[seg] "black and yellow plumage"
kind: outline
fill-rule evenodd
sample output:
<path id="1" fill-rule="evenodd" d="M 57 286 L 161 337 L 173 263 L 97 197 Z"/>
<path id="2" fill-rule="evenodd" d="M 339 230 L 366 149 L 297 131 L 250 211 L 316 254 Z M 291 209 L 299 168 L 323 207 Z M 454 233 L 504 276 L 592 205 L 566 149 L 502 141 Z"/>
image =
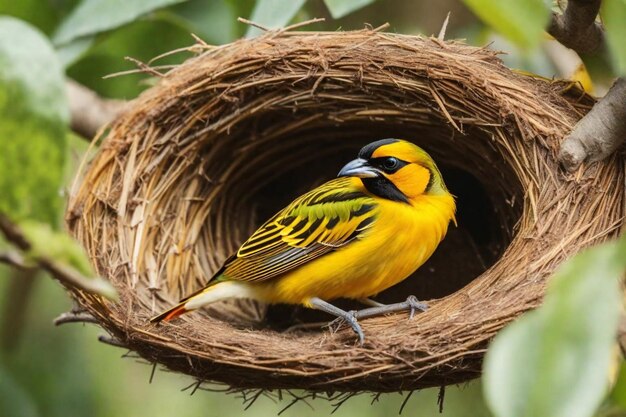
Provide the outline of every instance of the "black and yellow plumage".
<path id="1" fill-rule="evenodd" d="M 339 297 L 361 299 L 371 296 L 403 280 L 428 259 L 446 233 L 449 221 L 454 219 L 455 205 L 433 160 L 420 148 L 406 141 L 387 139 L 373 143 L 360 150 L 359 158 L 344 166 L 338 177 L 299 197 L 256 230 L 209 282 L 208 286 L 183 300 L 175 307 L 155 317 L 152 321 L 169 320 L 183 313 L 220 300 L 231 298 L 251 298 L 270 303 L 292 303 L 320 309 L 347 319 L 361 336 L 355 317 L 326 302 Z"/>
<path id="2" fill-rule="evenodd" d="M 360 236 L 375 219 L 377 206 L 374 200 L 365 193 L 357 191 L 350 191 L 350 178 L 340 178 L 329 182 L 302 196 L 261 226 L 239 249 L 236 256 L 226 266 L 222 274 L 228 278 L 252 282 L 265 281 L 281 275 L 330 252 L 334 251 Z"/>

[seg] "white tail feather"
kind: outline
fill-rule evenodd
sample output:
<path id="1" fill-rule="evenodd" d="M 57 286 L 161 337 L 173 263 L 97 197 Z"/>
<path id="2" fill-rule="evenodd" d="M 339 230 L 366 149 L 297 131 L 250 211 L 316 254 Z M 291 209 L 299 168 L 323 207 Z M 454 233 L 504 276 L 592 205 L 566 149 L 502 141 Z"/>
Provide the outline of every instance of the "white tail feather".
<path id="1" fill-rule="evenodd" d="M 242 282 L 230 281 L 225 281 L 211 286 L 205 291 L 191 298 L 185 303 L 184 308 L 187 310 L 194 310 L 215 302 L 235 298 L 255 298 L 255 293 L 248 284 Z"/>

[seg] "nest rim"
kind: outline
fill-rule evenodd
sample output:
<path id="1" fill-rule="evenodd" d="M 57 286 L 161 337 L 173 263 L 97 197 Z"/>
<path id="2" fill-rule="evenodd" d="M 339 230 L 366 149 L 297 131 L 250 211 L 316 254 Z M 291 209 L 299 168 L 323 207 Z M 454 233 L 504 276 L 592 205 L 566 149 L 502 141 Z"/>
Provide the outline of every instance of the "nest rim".
<path id="1" fill-rule="evenodd" d="M 583 247 L 605 240 L 618 230 L 624 216 L 624 191 L 610 184 L 624 183 L 623 163 L 620 156 L 588 168 L 583 178 L 574 178 L 559 171 L 554 157 L 560 140 L 593 103 L 566 84 L 542 80 L 515 73 L 503 66 L 494 52 L 457 43 L 367 30 L 338 33 L 271 32 L 252 40 L 242 40 L 220 47 L 197 44 L 203 53 L 165 75 L 157 86 L 143 93 L 111 128 L 96 157 L 83 169 L 71 195 L 67 218 L 70 231 L 84 244 L 99 273 L 111 279 L 122 296 L 118 305 L 71 287 L 72 295 L 113 335 L 144 358 L 205 381 L 217 381 L 239 388 L 299 388 L 315 391 L 396 391 L 459 383 L 478 377 L 486 344 L 506 323 L 539 304 L 549 275 L 560 262 Z M 201 284 L 202 270 L 215 270 L 256 223 L 246 207 L 216 197 L 210 202 L 218 213 L 199 228 L 200 214 L 178 222 L 171 220 L 172 212 L 191 213 L 197 201 L 180 199 L 182 191 L 152 211 L 148 203 L 179 183 L 194 198 L 219 195 L 226 186 L 215 186 L 211 170 L 227 172 L 225 184 L 246 183 L 246 171 L 235 172 L 244 165 L 258 166 L 252 151 L 299 133 L 286 147 L 305 157 L 316 138 L 311 127 L 320 120 L 340 134 L 352 125 L 377 126 L 384 131 L 390 120 L 408 130 L 406 121 L 435 126 L 434 145 L 447 141 L 472 152 L 462 140 L 480 140 L 497 152 L 514 171 L 521 186 L 521 213 L 516 232 L 501 258 L 466 287 L 448 297 L 431 302 L 429 310 L 410 322 L 391 316 L 365 320 L 366 345 L 357 347 L 349 329 L 331 335 L 326 332 L 291 334 L 242 329 L 204 314 L 191 315 L 178 323 L 154 328 L 146 319 L 180 295 Z M 163 297 L 162 276 L 169 276 L 186 261 L 196 279 L 182 284 L 164 282 L 177 290 Z M 276 127 L 277 132 L 258 131 L 246 142 L 242 132 L 257 123 Z M 244 162 L 227 165 L 216 155 L 244 154 Z M 404 93 L 423 107 L 411 107 L 397 95 L 390 99 L 381 92 Z M 197 244 L 216 249 L 213 258 L 198 259 Z M 226 229 L 233 216 L 246 223 L 228 237 Z M 185 237 L 170 238 L 186 220 Z M 485 316 L 479 304 L 488 301 L 495 302 Z M 296 115 L 284 126 L 279 119 L 290 112 Z M 190 164 L 179 172 L 172 168 L 173 162 Z M 337 92 L 361 103 L 352 107 Z M 177 182 L 160 180 L 174 171 Z M 575 206 L 579 219 L 562 209 Z M 529 246 L 537 253 L 529 263 Z M 157 220 L 146 221 L 147 211 Z M 226 237 L 226 242 L 216 245 L 215 240 Z M 164 256 L 155 260 L 151 250 Z"/>

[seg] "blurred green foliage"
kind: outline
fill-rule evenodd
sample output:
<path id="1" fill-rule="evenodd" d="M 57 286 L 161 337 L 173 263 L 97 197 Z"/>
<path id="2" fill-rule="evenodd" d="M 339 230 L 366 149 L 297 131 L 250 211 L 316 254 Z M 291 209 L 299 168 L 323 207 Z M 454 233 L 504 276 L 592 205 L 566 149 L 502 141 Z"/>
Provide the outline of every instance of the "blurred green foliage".
<path id="1" fill-rule="evenodd" d="M 69 112 L 65 94 L 65 76 L 58 57 L 49 41 L 41 32 L 24 21 L 11 17 L 0 17 L 0 107 L 3 117 L 0 129 L 0 213 L 14 221 L 25 235 L 31 247 L 22 255 L 29 260 L 32 267 L 36 267 L 41 259 L 52 259 L 61 264 L 75 268 L 88 276 L 95 275 L 83 250 L 67 233 L 54 230 L 61 215 L 62 202 L 60 193 L 65 172 L 65 164 L 68 154 L 67 127 L 69 120 Z M 116 293 L 109 283 L 102 280 L 93 280 L 89 282 L 91 288 L 101 294 L 113 297 Z"/>
<path id="2" fill-rule="evenodd" d="M 0 104 L 2 119 L 0 130 L 0 210 L 16 220 L 28 218 L 54 223 L 61 204 L 59 191 L 67 149 L 65 130 L 70 116 L 64 94 L 64 79 L 63 72 L 52 46 L 44 35 L 27 23 L 11 17 L 0 17 Z"/>
<path id="3" fill-rule="evenodd" d="M 376 0 L 325 0 L 325 4 L 328 8 L 330 13 L 333 18 L 337 19 L 347 15 L 353 12 L 374 2 Z"/>
<path id="4" fill-rule="evenodd" d="M 163 7 L 184 1 L 185 0 L 111 0 L 107 1 L 95 0 L 82 0 L 61 23 L 55 31 L 53 40 L 56 45 L 64 45 L 76 39 L 93 35 L 116 28 L 131 22 L 138 17 Z"/>
<path id="5" fill-rule="evenodd" d="M 391 32 L 437 34 L 449 10 L 453 11 L 445 38 L 460 37 L 477 46 L 492 42 L 494 48 L 509 52 L 501 57 L 510 66 L 551 77 L 557 73 L 553 58 L 541 45 L 549 8 L 542 0 L 441 0 L 437 2 L 403 0 L 0 0 L 0 13 L 14 18 L 0 17 L 0 209 L 15 216 L 56 224 L 61 215 L 61 193 L 86 150 L 83 143 L 67 133 L 67 107 L 63 93 L 63 75 L 69 76 L 107 97 L 132 99 L 155 80 L 140 74 L 104 77 L 137 68 L 126 56 L 146 63 L 159 55 L 194 44 L 191 32 L 211 44 L 223 44 L 245 36 L 256 36 L 260 30 L 236 21 L 239 16 L 272 28 L 317 17 L 327 18 L 325 23 L 316 23 L 300 30 L 360 29 L 367 23 L 377 26 L 389 21 Z M 0 416 L 45 416 L 88 415 L 92 416 L 147 415 L 155 417 L 175 415 L 198 416 L 240 415 L 243 408 L 240 397 L 200 391 L 191 397 L 180 389 L 193 383 L 189 377 L 158 371 L 150 385 L 151 367 L 134 357 L 120 358 L 124 351 L 98 343 L 95 337 L 103 332 L 92 326 L 51 326 L 51 318 L 71 308 L 71 303 L 58 284 L 40 280 L 30 301 L 21 311 L 11 311 L 3 320 L 11 320 L 11 314 L 24 316 L 27 325 L 15 351 L 0 352 Z M 606 357 L 607 336 L 613 321 L 605 319 L 599 328 L 589 328 L 589 317 L 572 323 L 578 317 L 577 302 L 606 319 L 614 309 L 611 292 L 616 282 L 607 277 L 590 286 L 591 279 L 602 273 L 595 256 L 588 255 L 558 277 L 547 308 L 522 319 L 517 326 L 505 331 L 490 356 L 494 369 L 485 389 L 498 416 L 517 416 L 560 382 L 568 383 L 580 402 L 588 395 L 594 405 L 602 398 Z M 443 414 L 438 414 L 437 389 L 413 393 L 402 415 L 421 416 L 487 417 L 491 415 L 482 399 L 480 380 L 463 387 L 447 387 Z M 604 0 L 603 14 L 614 66 L 623 73 L 626 66 L 626 0 Z M 82 255 L 62 249 L 66 236 L 25 223 L 29 238 L 36 241 L 35 254 L 58 258 L 88 274 Z M 372 398 L 366 394 L 349 400 L 334 415 L 391 415 L 399 412 L 403 396 L 383 395 L 378 403 L 371 404 Z M 623 365 L 617 384 L 600 411 L 626 413 L 626 371 Z M 283 416 L 328 415 L 334 406 L 322 400 L 296 403 Z M 249 411 L 256 416 L 273 416 L 290 402 L 289 397 L 279 404 L 264 396 Z M 163 72 L 191 56 L 181 51 L 150 63 Z M 9 305 L 7 270 L 0 266 L 0 308 Z M 579 348 L 566 355 L 554 346 L 569 346 L 573 338 Z M 550 376 L 536 368 L 537 351 L 544 360 Z M 597 300 L 610 300 L 588 306 L 583 297 L 586 290 Z M 524 375 L 542 389 L 533 394 L 524 383 Z M 609 75 L 607 61 L 590 61 Z M 537 408 L 559 405 L 541 399 Z M 579 374 L 568 367 L 584 363 Z M 522 398 L 529 402 L 517 408 Z"/>
<path id="6" fill-rule="evenodd" d="M 269 28 L 280 28 L 287 25 L 301 8 L 306 0 L 258 0 L 255 5 L 250 20 L 263 26 Z M 247 37 L 255 36 L 263 32 L 258 27 L 250 26 L 246 34 Z"/>
<path id="7" fill-rule="evenodd" d="M 497 417 L 530 417 L 539 416 L 562 417 L 591 417 L 598 408 L 608 391 L 609 379 L 617 333 L 617 329 L 622 309 L 620 279 L 626 270 L 626 235 L 619 242 L 603 245 L 578 255 L 562 266 L 551 280 L 542 306 L 533 312 L 528 313 L 498 334 L 492 343 L 485 359 L 484 376 L 486 398 Z"/>
<path id="8" fill-rule="evenodd" d="M 65 17 L 73 10 L 80 0 L 22 0 L 18 1 L 10 0 L 0 0 L 0 15 L 9 15 L 30 23 L 46 34 L 51 35 Z"/>
<path id="9" fill-rule="evenodd" d="M 236 39 L 243 35 L 244 26 L 237 22 L 237 16 L 249 16 L 254 5 L 253 1 L 242 0 L 238 2 L 213 1 L 199 0 L 189 0 L 181 4 L 162 11 L 166 16 L 171 16 L 172 19 L 179 20 L 187 27 L 189 32 L 194 33 L 207 42 L 215 44 L 224 44 Z M 183 37 L 189 41 L 188 33 Z"/>
<path id="10" fill-rule="evenodd" d="M 531 49 L 536 47 L 544 36 L 544 29 L 548 24 L 552 8 L 552 2 L 547 2 L 543 0 L 463 0 L 482 20 L 511 41 L 525 49 Z M 626 0 L 603 0 L 601 13 L 608 45 L 608 50 L 613 62 L 613 73 L 620 76 L 626 75 Z M 555 9 L 565 9 L 566 2 L 554 1 Z"/>
<path id="11" fill-rule="evenodd" d="M 108 75 L 133 69 L 135 65 L 126 61 L 124 57 L 133 57 L 145 62 L 163 53 L 189 45 L 193 42 L 188 27 L 181 25 L 179 20 L 174 19 L 169 15 L 164 13 L 154 15 L 130 24 L 104 37 L 90 47 L 89 53 L 67 68 L 67 74 L 78 82 L 89 86 L 101 95 L 123 99 L 131 99 L 135 97 L 148 86 L 146 82 L 147 78 L 145 74 L 134 74 L 102 79 Z M 156 61 L 153 66 L 174 64 L 191 55 L 181 53 Z M 145 42 L 148 38 L 152 42 Z"/>
<path id="12" fill-rule="evenodd" d="M 604 0 L 602 6 L 601 14 L 606 30 L 606 35 L 610 50 L 612 54 L 613 64 L 618 74 L 626 76 L 626 0 Z"/>
<path id="13" fill-rule="evenodd" d="M 626 410 L 626 362 L 622 361 L 616 380 L 615 386 L 611 393 L 610 398 L 610 402 L 614 404 L 615 407 L 621 409 L 622 411 Z"/>
<path id="14" fill-rule="evenodd" d="M 545 33 L 544 29 L 548 22 L 550 15 L 550 10 L 545 5 L 543 0 L 465 0 L 465 3 L 483 20 L 505 36 L 522 47 L 530 49 L 537 46 L 540 42 Z"/>

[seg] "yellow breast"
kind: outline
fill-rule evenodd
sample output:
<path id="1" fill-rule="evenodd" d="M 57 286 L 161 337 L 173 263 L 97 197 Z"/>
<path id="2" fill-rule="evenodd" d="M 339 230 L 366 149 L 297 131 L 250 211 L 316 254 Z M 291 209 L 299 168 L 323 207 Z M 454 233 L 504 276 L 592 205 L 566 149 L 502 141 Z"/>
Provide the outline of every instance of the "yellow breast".
<path id="1" fill-rule="evenodd" d="M 308 299 L 315 297 L 327 300 L 338 298 L 362 298 L 374 295 L 402 281 L 418 268 L 429 258 L 445 235 L 450 220 L 454 218 L 455 203 L 452 195 L 419 195 L 408 204 L 389 200 L 379 199 L 377 219 L 372 228 L 357 241 L 353 242 L 338 250 L 315 260 L 275 280 L 260 285 L 259 292 L 262 298 L 274 303 L 308 304 Z"/>

